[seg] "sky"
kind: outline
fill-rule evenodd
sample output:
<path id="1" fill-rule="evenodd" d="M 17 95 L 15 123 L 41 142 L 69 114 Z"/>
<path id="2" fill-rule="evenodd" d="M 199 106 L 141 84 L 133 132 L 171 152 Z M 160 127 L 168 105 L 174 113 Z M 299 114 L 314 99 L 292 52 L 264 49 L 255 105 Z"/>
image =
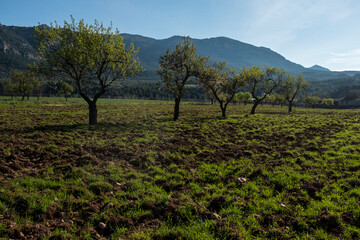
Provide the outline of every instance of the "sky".
<path id="1" fill-rule="evenodd" d="M 90 24 L 97 20 L 107 26 L 111 24 L 122 33 L 137 34 L 158 39 L 168 38 L 174 35 L 187 36 L 199 39 L 224 36 L 257 46 L 263 46 L 279 53 L 289 60 L 307 67 L 317 64 L 334 71 L 349 70 L 360 70 L 360 1 L 356 0 L 63 0 L 59 1 L 51 0 L 0 0 L 0 23 L 4 25 L 27 26 L 35 26 L 39 24 L 48 24 L 56 22 L 62 24 L 65 20 L 70 22 L 70 14 L 77 20 L 83 19 Z"/>

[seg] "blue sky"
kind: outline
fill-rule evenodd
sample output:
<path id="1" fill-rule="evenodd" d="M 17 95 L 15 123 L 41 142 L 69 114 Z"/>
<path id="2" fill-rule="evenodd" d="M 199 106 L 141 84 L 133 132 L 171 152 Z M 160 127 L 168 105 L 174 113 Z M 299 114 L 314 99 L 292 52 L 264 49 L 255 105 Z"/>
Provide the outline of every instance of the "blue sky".
<path id="1" fill-rule="evenodd" d="M 46 24 L 56 21 L 61 24 L 65 20 L 69 20 L 72 14 L 76 20 L 82 19 L 91 24 L 96 19 L 108 26 L 112 22 L 114 27 L 125 33 L 138 34 L 159 39 L 167 38 L 174 35 L 188 35 L 194 38 L 204 38 L 224 36 L 258 46 L 268 47 L 292 61 L 307 67 L 317 64 L 333 70 L 360 70 L 360 1 L 356 0 L 198 0 L 65 0 L 58 1 L 49 0 L 0 0 L 0 23 L 5 25 L 28 26 L 33 26 L 39 23 Z"/>

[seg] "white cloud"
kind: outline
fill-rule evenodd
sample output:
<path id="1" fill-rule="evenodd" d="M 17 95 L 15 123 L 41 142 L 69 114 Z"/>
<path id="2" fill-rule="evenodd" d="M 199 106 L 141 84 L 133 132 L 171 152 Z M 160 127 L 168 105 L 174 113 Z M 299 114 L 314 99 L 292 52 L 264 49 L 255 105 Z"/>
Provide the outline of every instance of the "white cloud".
<path id="1" fill-rule="evenodd" d="M 334 69 L 349 70 L 360 70 L 360 48 L 355 48 L 357 49 L 354 49 L 342 52 L 331 53 L 328 59 L 327 58 L 327 63 L 328 65 L 332 65 Z"/>
<path id="2" fill-rule="evenodd" d="M 330 54 L 336 58 L 351 57 L 360 57 L 360 48 L 356 48 L 358 49 L 354 49 L 340 53 L 332 53 Z"/>

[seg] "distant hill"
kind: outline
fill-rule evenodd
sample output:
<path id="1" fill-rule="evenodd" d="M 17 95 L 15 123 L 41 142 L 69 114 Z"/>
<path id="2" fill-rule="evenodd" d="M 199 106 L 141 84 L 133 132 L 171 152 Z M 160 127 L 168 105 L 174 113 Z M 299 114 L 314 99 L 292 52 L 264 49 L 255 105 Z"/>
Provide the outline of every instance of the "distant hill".
<path id="1" fill-rule="evenodd" d="M 317 65 L 314 65 L 308 69 L 315 70 L 324 71 L 328 71 L 329 73 L 330 70 L 321 66 Z"/>
<path id="2" fill-rule="evenodd" d="M 194 39 L 195 44 L 200 56 L 210 56 L 210 63 L 217 61 L 226 61 L 228 66 L 239 69 L 243 66 L 275 66 L 295 75 L 302 73 L 307 81 L 341 78 L 354 75 L 360 72 L 333 72 L 325 68 L 316 65 L 310 68 L 306 68 L 301 65 L 290 61 L 281 55 L 268 48 L 255 46 L 225 37 L 215 37 L 217 38 L 199 39 Z M 36 52 L 36 44 L 33 37 L 35 33 L 34 27 L 21 27 L 0 25 L 0 78 L 8 77 L 11 70 L 15 68 L 24 69 L 27 65 L 35 60 Z M 145 72 L 138 78 L 142 80 L 155 80 L 160 78 L 156 74 L 159 59 L 165 52 L 169 48 L 174 48 L 183 38 L 179 36 L 175 36 L 165 39 L 159 40 L 139 35 L 123 34 L 125 44 L 134 43 L 135 47 L 139 47 L 139 58 L 141 65 L 145 68 Z"/>

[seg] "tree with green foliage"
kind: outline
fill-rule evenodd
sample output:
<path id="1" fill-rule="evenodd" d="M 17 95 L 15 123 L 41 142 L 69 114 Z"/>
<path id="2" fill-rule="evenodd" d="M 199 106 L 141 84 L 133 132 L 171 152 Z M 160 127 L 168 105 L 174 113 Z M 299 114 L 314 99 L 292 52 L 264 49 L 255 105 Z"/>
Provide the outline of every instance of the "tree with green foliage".
<path id="1" fill-rule="evenodd" d="M 276 103 L 276 96 L 273 94 L 269 95 L 268 95 L 266 99 L 266 102 L 269 103 L 274 107 Z"/>
<path id="2" fill-rule="evenodd" d="M 334 100 L 331 98 L 326 98 L 322 99 L 321 103 L 326 106 L 333 106 L 334 104 Z"/>
<path id="3" fill-rule="evenodd" d="M 320 98 L 316 96 L 306 96 L 303 100 L 303 102 L 307 105 L 305 106 L 309 106 L 313 107 L 318 104 L 319 104 L 320 100 Z"/>
<path id="4" fill-rule="evenodd" d="M 41 91 L 41 85 L 39 80 L 36 80 L 34 83 L 33 88 L 33 92 L 36 97 L 37 97 L 37 101 L 41 100 L 40 99 Z"/>
<path id="5" fill-rule="evenodd" d="M 289 111 L 289 114 L 292 110 L 293 103 L 295 99 L 295 98 L 299 92 L 304 92 L 305 90 L 308 86 L 308 84 L 304 79 L 303 75 L 301 74 L 295 79 L 295 77 L 289 74 L 288 74 L 282 85 L 281 90 L 282 96 L 283 94 L 285 98 L 289 105 L 288 113 Z"/>
<path id="6" fill-rule="evenodd" d="M 209 89 L 204 89 L 204 93 L 207 99 L 208 98 L 210 100 L 212 105 L 214 104 L 216 100 L 211 90 Z"/>
<path id="7" fill-rule="evenodd" d="M 205 65 L 209 58 L 199 56 L 196 51 L 195 45 L 189 37 L 184 37 L 182 42 L 181 42 L 176 46 L 175 50 L 168 49 L 162 57 L 161 55 L 159 62 L 159 66 L 157 72 L 160 76 L 168 91 L 172 93 L 175 99 L 174 112 L 173 120 L 176 121 L 179 116 L 180 104 L 183 94 L 186 89 L 186 84 L 191 77 L 195 77 L 199 74 L 199 69 L 203 69 Z"/>
<path id="8" fill-rule="evenodd" d="M 36 89 L 40 85 L 39 81 L 35 79 L 35 75 L 32 71 L 24 70 L 26 71 L 17 70 L 13 70 L 10 77 L 10 81 L 6 86 L 7 90 L 12 96 L 15 94 L 20 94 L 22 98 L 21 99 L 23 102 L 26 96 L 29 99 L 30 96 Z"/>
<path id="9" fill-rule="evenodd" d="M 254 103 L 250 113 L 255 115 L 255 111 L 257 107 L 267 96 L 272 94 L 274 90 L 280 86 L 284 80 L 285 74 L 284 70 L 274 67 L 267 67 L 266 65 L 263 71 L 259 66 L 247 67 L 243 67 L 242 75 L 246 82 L 253 99 L 254 99 Z"/>
<path id="10" fill-rule="evenodd" d="M 252 96 L 250 92 L 240 92 L 236 93 L 234 97 L 235 101 L 239 102 L 243 102 L 246 107 L 246 105 L 247 103 L 252 102 Z"/>
<path id="11" fill-rule="evenodd" d="M 73 86 L 72 86 L 68 83 L 67 82 L 63 82 L 59 91 L 59 94 L 63 95 L 65 98 L 67 103 L 67 100 L 70 94 L 72 94 L 74 90 Z"/>
<path id="12" fill-rule="evenodd" d="M 221 63 L 216 62 L 213 66 L 208 66 L 204 68 L 200 74 L 200 82 L 206 91 L 210 91 L 215 98 L 219 102 L 222 115 L 222 117 L 226 118 L 226 109 L 228 105 L 233 99 L 238 89 L 244 85 L 244 82 L 240 75 L 236 70 L 226 67 L 226 62 L 219 62 Z"/>
<path id="13" fill-rule="evenodd" d="M 102 23 L 95 21 L 94 25 L 85 24 L 83 19 L 76 23 L 73 17 L 71 17 L 71 22 L 64 21 L 63 27 L 56 23 L 49 26 L 39 26 L 35 28 L 37 34 L 36 38 L 39 45 L 38 52 L 38 56 L 40 60 L 36 65 L 36 69 L 43 73 L 47 74 L 58 73 L 75 81 L 80 96 L 88 103 L 89 109 L 89 124 L 93 125 L 97 123 L 97 109 L 96 102 L 105 92 L 107 88 L 117 80 L 124 80 L 140 71 L 140 64 L 136 57 L 138 51 L 134 49 L 133 43 L 126 47 L 117 29 L 113 31 L 112 26 L 105 28 Z M 97 86 L 95 93 L 92 98 L 84 91 L 84 87 L 88 84 L 96 84 Z"/>
<path id="14" fill-rule="evenodd" d="M 284 95 L 279 93 L 276 93 L 274 94 L 275 98 L 275 103 L 280 104 L 281 107 L 283 107 L 283 106 L 286 102 L 285 96 Z"/>
<path id="15" fill-rule="evenodd" d="M 14 96 L 17 92 L 17 85 L 11 81 L 9 81 L 5 83 L 5 92 L 11 95 L 11 99 L 12 101 Z"/>

